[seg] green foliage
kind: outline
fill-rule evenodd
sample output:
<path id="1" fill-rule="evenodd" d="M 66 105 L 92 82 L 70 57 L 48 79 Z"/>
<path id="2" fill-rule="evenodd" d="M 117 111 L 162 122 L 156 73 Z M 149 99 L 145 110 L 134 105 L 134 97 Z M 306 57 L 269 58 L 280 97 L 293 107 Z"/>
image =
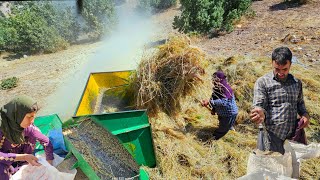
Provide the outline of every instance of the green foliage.
<path id="1" fill-rule="evenodd" d="M 234 20 L 237 20 L 247 11 L 251 4 L 251 0 L 231 0 L 233 1 L 226 0 L 224 6 L 225 13 L 224 14 L 224 20 L 225 30 L 229 32 L 233 30 L 233 24 Z"/>
<path id="2" fill-rule="evenodd" d="M 33 53 L 40 52 L 54 52 L 61 48 L 61 47 L 65 47 L 67 43 L 61 37 L 55 29 L 50 27 L 46 21 L 43 17 L 39 16 L 34 11 L 26 10 L 7 19 L 3 24 L 5 29 L 6 29 L 4 38 L 5 40 L 5 48 L 17 52 L 25 51 Z"/>
<path id="3" fill-rule="evenodd" d="M 68 7 L 64 10 L 59 9 L 54 6 L 50 3 L 45 3 L 31 6 L 31 10 L 36 12 L 37 14 L 45 19 L 50 27 L 56 30 L 61 37 L 65 40 L 69 42 L 75 42 L 79 36 L 79 32 L 80 26 L 76 19 L 76 15 L 72 14 L 71 7 Z"/>
<path id="4" fill-rule="evenodd" d="M 174 28 L 179 30 L 181 32 L 188 33 L 195 32 L 203 34 L 207 33 L 212 30 L 225 30 L 229 32 L 233 30 L 233 25 L 234 21 L 238 19 L 247 11 L 251 4 L 251 0 L 190 0 L 181 0 L 182 10 L 181 16 L 175 16 L 173 24 Z"/>
<path id="5" fill-rule="evenodd" d="M 0 87 L 2 90 L 11 89 L 15 87 L 17 87 L 18 78 L 14 77 L 10 78 L 8 78 L 1 81 L 1 83 Z"/>
<path id="6" fill-rule="evenodd" d="M 12 3 L 12 15 L 8 18 L 0 18 L 0 48 L 9 51 L 18 52 L 43 53 L 41 52 L 49 53 L 64 49 L 71 43 L 76 42 L 82 29 L 93 39 L 98 39 L 109 32 L 112 28 L 115 22 L 114 9 L 114 0 L 98 0 L 94 1 L 84 0 L 82 13 L 85 23 L 80 27 L 76 13 L 72 12 L 72 7 L 65 7 L 61 8 L 61 4 L 58 2 L 42 1 L 17 1 Z"/>
<path id="7" fill-rule="evenodd" d="M 0 49 L 4 49 L 9 51 L 18 52 L 43 53 L 41 52 L 49 53 L 64 49 L 72 42 L 76 41 L 79 34 L 78 32 L 79 26 L 75 18 L 72 14 L 70 9 L 63 10 L 59 10 L 53 6 L 53 4 L 49 2 L 15 2 L 12 11 L 14 15 L 13 15 L 8 18 L 2 18 L 0 22 Z"/>
<path id="8" fill-rule="evenodd" d="M 140 9 L 147 10 L 151 10 L 155 9 L 160 10 L 169 8 L 173 6 L 174 5 L 176 5 L 177 1 L 178 0 L 139 0 L 138 5 Z"/>
<path id="9" fill-rule="evenodd" d="M 99 39 L 103 37 L 103 35 L 110 33 L 110 32 L 116 21 L 116 19 L 114 11 L 114 5 L 112 0 L 97 0 L 93 1 L 89 0 L 84 0 L 82 14 L 84 19 L 86 23 L 86 27 L 84 28 L 87 33 L 89 33 L 89 36 L 94 39 Z"/>
<path id="10" fill-rule="evenodd" d="M 193 32 L 205 33 L 210 31 L 213 28 L 217 28 L 221 27 L 223 20 L 224 9 L 223 8 L 223 1 L 201 0 L 181 0 L 182 9 L 182 13 L 180 17 L 176 16 L 174 20 L 173 26 L 181 32 L 181 31 L 186 33 Z"/>
<path id="11" fill-rule="evenodd" d="M 177 1 L 175 0 L 154 0 L 154 4 L 153 2 L 152 6 L 158 9 L 166 9 L 174 5 L 176 5 Z"/>

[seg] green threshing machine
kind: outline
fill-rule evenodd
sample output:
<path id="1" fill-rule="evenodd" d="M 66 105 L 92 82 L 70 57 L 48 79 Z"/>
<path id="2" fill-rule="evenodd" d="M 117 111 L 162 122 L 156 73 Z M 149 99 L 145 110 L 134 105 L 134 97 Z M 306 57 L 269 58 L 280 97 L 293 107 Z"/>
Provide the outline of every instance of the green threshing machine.
<path id="1" fill-rule="evenodd" d="M 54 129 L 64 128 L 72 125 L 76 125 L 82 118 L 89 118 L 94 122 L 113 135 L 116 136 L 119 141 L 132 156 L 139 166 L 155 167 L 156 163 L 152 137 L 151 130 L 146 110 L 132 110 L 103 113 L 96 109 L 102 102 L 103 97 L 101 95 L 106 91 L 115 87 L 122 87 L 126 84 L 130 74 L 133 71 L 118 71 L 116 72 L 106 72 L 92 73 L 90 74 L 77 108 L 73 117 L 67 120 L 63 124 L 57 114 L 45 116 L 37 117 L 35 121 L 35 125 L 38 126 L 43 133 L 48 136 L 50 131 Z M 80 168 L 87 177 L 94 180 L 100 179 L 93 169 L 83 157 L 79 150 L 72 144 L 68 138 L 64 137 L 64 141 L 69 154 L 65 157 L 67 158 L 73 155 L 78 160 L 71 168 Z M 139 175 L 139 179 L 144 180 L 150 179 L 147 173 L 143 168 L 140 168 Z"/>

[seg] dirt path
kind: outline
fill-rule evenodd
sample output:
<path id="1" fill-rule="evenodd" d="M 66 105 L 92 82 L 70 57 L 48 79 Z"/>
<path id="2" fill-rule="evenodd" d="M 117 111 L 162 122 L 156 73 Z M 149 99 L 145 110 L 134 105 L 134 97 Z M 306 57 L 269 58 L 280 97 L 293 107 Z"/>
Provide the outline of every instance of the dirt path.
<path id="1" fill-rule="evenodd" d="M 96 49 L 99 45 L 99 43 L 95 43 L 93 44 L 88 44 L 78 45 L 72 46 L 66 50 L 58 52 L 59 53 L 40 55 L 32 56 L 25 58 L 18 59 L 10 61 L 7 61 L 6 56 L 4 55 L 0 57 L 0 79 L 9 78 L 14 76 L 19 78 L 18 87 L 14 88 L 10 90 L 0 90 L 0 105 L 1 105 L 10 100 L 14 95 L 19 94 L 27 94 L 37 99 L 39 106 L 45 106 L 45 101 L 46 97 L 54 92 L 61 82 L 62 84 L 65 78 L 70 74 L 77 70 L 79 66 L 87 61 L 89 56 L 93 53 L 95 53 Z"/>

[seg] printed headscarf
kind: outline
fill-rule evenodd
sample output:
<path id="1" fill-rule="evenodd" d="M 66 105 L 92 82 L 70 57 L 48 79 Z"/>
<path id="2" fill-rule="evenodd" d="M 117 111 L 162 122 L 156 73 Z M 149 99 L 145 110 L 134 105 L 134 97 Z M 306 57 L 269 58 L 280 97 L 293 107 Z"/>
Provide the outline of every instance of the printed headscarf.
<path id="1" fill-rule="evenodd" d="M 226 78 L 225 74 L 221 71 L 218 71 L 214 73 L 212 78 L 214 79 L 212 80 L 216 82 L 214 87 L 213 88 L 213 95 L 211 96 L 216 96 L 218 98 L 226 98 L 230 99 L 231 98 L 233 94 L 233 90 L 232 89 L 228 83 L 226 79 Z"/>
<path id="2" fill-rule="evenodd" d="M 0 120 L 0 128 L 4 135 L 10 142 L 15 144 L 19 144 L 23 143 L 25 139 L 24 138 L 23 132 L 24 128 L 23 129 L 20 125 L 26 114 L 32 112 L 37 111 L 38 109 L 37 103 L 31 98 L 27 96 L 23 95 L 22 96 L 18 96 L 3 106 L 0 110 L 1 117 Z"/>

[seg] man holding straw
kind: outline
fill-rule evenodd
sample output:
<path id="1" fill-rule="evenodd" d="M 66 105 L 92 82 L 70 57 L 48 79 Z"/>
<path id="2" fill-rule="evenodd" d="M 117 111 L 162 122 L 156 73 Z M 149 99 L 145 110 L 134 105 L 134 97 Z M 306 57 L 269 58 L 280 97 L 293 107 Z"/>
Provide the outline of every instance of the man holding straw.
<path id="1" fill-rule="evenodd" d="M 304 103 L 302 87 L 302 82 L 291 74 L 289 72 L 291 65 L 292 53 L 288 47 L 279 47 L 274 50 L 272 54 L 272 62 L 273 72 L 268 73 L 257 80 L 254 87 L 253 109 L 251 110 L 250 117 L 252 121 L 258 124 L 264 124 L 267 137 L 263 140 L 267 142 L 258 142 L 258 147 L 263 147 L 259 143 L 267 144 L 270 149 L 259 149 L 262 150 L 268 150 L 284 154 L 284 141 L 293 137 L 297 127 L 297 115 L 299 115 L 301 124 L 300 128 L 306 127 L 309 123 L 309 116 Z"/>

